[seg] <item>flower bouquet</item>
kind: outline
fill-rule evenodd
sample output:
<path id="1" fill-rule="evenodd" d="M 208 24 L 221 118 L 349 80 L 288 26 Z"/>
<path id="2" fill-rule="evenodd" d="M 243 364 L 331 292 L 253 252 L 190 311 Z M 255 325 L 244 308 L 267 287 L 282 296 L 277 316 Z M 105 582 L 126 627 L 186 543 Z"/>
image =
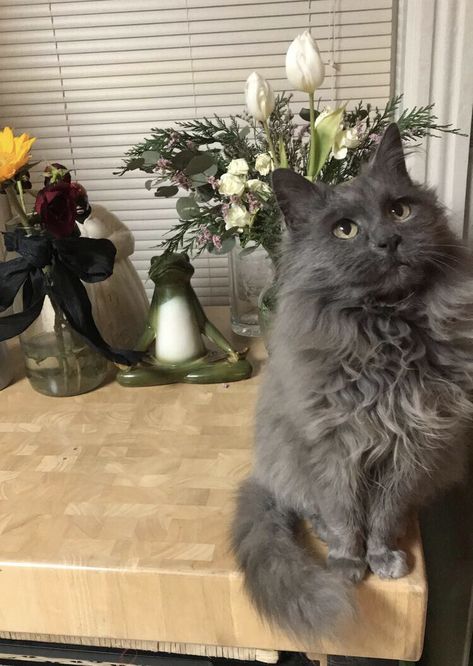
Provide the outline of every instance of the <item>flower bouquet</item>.
<path id="1" fill-rule="evenodd" d="M 294 40 L 287 51 L 286 72 L 288 80 L 296 90 L 308 93 L 308 106 L 295 115 L 291 105 L 292 95 L 283 93 L 275 96 L 269 83 L 255 71 L 249 76 L 246 85 L 246 113 L 225 119 L 217 117 L 177 122 L 176 127 L 151 130 L 151 137 L 132 148 L 127 154 L 120 174 L 137 169 L 151 175 L 144 185 L 158 197 L 180 196 L 176 200 L 177 222 L 160 246 L 167 252 L 181 248 L 196 255 L 205 250 L 217 254 L 229 252 L 238 243 L 244 256 L 261 245 L 276 265 L 282 236 L 280 216 L 271 186 L 271 172 L 277 167 L 288 167 L 312 180 L 318 179 L 330 184 L 336 184 L 354 177 L 375 148 L 384 130 L 399 110 L 403 96 L 393 97 L 382 110 L 361 101 L 350 109 L 346 106 L 316 108 L 315 95 L 326 74 L 317 45 L 307 31 Z M 403 140 L 408 144 L 434 132 L 459 132 L 447 125 L 438 124 L 431 105 L 402 111 L 397 120 Z"/>
<path id="2" fill-rule="evenodd" d="M 90 301 L 82 281 L 94 283 L 105 279 L 112 274 L 116 250 L 108 239 L 81 238 L 76 221 L 82 222 L 88 215 L 88 201 L 85 189 L 78 183 L 72 181 L 69 171 L 60 164 L 49 165 L 45 171 L 44 187 L 37 193 L 33 192 L 29 175 L 31 147 L 35 139 L 25 134 L 16 137 L 8 126 L 0 134 L 0 185 L 2 193 L 7 196 L 12 210 L 17 215 L 4 235 L 5 249 L 16 257 L 0 264 L 0 312 L 5 312 L 15 303 L 15 313 L 0 317 L 0 342 L 21 333 L 21 343 L 25 358 L 27 375 L 34 388 L 49 395 L 72 395 L 90 390 L 102 382 L 107 372 L 107 359 L 129 366 L 139 358 L 139 353 L 113 349 L 102 338 L 93 320 Z M 25 201 L 27 192 L 33 196 L 34 204 L 31 212 Z"/>

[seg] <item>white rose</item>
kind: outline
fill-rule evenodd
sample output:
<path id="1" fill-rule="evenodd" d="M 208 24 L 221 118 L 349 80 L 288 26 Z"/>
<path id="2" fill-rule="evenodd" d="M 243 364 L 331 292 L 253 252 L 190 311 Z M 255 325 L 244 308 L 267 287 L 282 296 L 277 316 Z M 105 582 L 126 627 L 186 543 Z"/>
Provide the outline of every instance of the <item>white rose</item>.
<path id="1" fill-rule="evenodd" d="M 241 158 L 239 159 L 235 159 L 231 161 L 227 169 L 227 172 L 233 175 L 238 176 L 246 176 L 249 169 L 248 164 L 245 159 Z"/>
<path id="2" fill-rule="evenodd" d="M 229 196 L 241 196 L 245 189 L 245 182 L 239 177 L 227 172 L 221 176 L 219 186 L 218 188 L 220 193 Z"/>
<path id="3" fill-rule="evenodd" d="M 224 215 L 226 230 L 235 227 L 241 227 L 250 226 L 252 221 L 252 217 L 249 212 L 245 207 L 240 205 L 232 204 Z"/>
<path id="4" fill-rule="evenodd" d="M 356 128 L 350 128 L 346 130 L 344 140 L 347 147 L 351 149 L 358 147 L 361 141 L 359 134 Z"/>
<path id="5" fill-rule="evenodd" d="M 265 199 L 269 198 L 272 192 L 271 188 L 264 182 L 258 179 L 251 179 L 247 181 L 247 187 L 250 191 L 255 193 L 259 195 Z"/>
<path id="6" fill-rule="evenodd" d="M 360 142 L 356 129 L 350 128 L 346 130 L 341 129 L 337 132 L 332 149 L 332 154 L 335 159 L 340 160 L 345 158 L 349 148 L 352 149 L 357 147 Z"/>
<path id="7" fill-rule="evenodd" d="M 266 175 L 274 169 L 274 164 L 271 155 L 268 153 L 262 153 L 257 156 L 255 162 L 255 169 L 262 175 Z"/>

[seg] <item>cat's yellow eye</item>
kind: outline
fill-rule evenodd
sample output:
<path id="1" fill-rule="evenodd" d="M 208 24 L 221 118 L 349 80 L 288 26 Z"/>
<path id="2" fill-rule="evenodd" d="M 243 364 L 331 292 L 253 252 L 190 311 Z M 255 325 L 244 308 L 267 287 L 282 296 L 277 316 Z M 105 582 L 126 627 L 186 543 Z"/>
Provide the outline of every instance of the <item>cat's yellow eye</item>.
<path id="1" fill-rule="evenodd" d="M 395 219 L 399 221 L 404 221 L 410 216 L 411 212 L 411 208 L 405 201 L 399 200 L 392 203 L 390 207 L 390 212 Z"/>
<path id="2" fill-rule="evenodd" d="M 332 232 L 337 238 L 346 240 L 351 239 L 357 236 L 359 229 L 358 225 L 350 219 L 341 219 L 333 226 Z"/>

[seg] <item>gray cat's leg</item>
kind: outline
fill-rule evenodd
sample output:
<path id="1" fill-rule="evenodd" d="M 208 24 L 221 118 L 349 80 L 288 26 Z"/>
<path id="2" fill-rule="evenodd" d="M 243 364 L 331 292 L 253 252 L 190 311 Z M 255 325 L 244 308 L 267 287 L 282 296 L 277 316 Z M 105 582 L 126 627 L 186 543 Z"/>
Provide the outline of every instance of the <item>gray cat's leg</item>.
<path id="1" fill-rule="evenodd" d="M 384 490 L 373 493 L 368 518 L 367 560 L 371 570 L 382 578 L 399 578 L 404 576 L 409 572 L 405 552 L 397 548 L 397 540 L 404 530 L 407 507 L 400 492 Z"/>
<path id="2" fill-rule="evenodd" d="M 323 498 L 317 497 L 325 530 L 325 535 L 329 549 L 328 558 L 328 565 L 337 570 L 345 577 L 354 582 L 358 582 L 363 579 L 366 569 L 364 526 L 364 512 L 361 502 L 347 491 L 338 493 L 336 497 L 330 493 L 328 497 Z"/>

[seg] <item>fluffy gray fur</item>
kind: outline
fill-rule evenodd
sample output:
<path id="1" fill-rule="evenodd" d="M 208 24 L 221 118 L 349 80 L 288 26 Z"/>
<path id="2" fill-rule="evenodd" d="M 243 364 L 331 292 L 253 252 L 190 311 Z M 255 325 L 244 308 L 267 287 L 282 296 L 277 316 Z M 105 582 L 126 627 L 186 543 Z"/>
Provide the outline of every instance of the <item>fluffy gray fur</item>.
<path id="1" fill-rule="evenodd" d="M 406 170 L 399 131 L 394 123 L 387 129 L 372 163 L 353 181 L 334 187 L 311 183 L 289 170 L 276 170 L 272 182 L 289 231 L 280 265 L 279 306 L 270 343 L 270 355 L 257 410 L 255 463 L 252 475 L 241 487 L 233 530 L 233 547 L 250 595 L 263 616 L 298 636 L 333 629 L 337 615 L 350 610 L 350 583 L 362 580 L 367 566 L 382 578 L 398 578 L 408 573 L 407 555 L 396 546 L 408 514 L 440 490 L 461 479 L 469 421 L 473 413 L 473 284 L 467 252 L 448 227 L 444 211 L 432 191 L 412 183 Z M 296 527 L 305 517 L 329 546 L 328 566 L 316 561 L 297 539 Z M 352 239 L 339 239 L 332 233 L 339 220 L 348 219 L 358 224 L 359 233 Z M 402 222 L 391 213 L 395 202 L 410 206 L 411 214 Z"/>

